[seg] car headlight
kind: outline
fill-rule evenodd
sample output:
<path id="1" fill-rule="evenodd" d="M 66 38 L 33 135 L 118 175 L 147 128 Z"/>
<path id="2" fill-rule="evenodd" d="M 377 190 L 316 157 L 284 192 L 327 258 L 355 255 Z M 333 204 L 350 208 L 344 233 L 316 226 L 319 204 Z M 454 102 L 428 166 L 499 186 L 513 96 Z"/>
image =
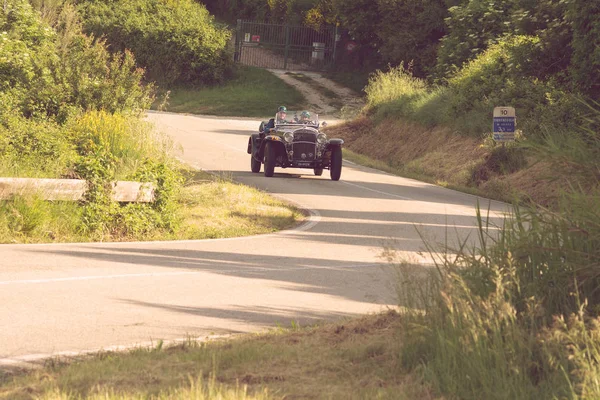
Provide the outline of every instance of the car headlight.
<path id="1" fill-rule="evenodd" d="M 289 132 L 286 132 L 284 135 L 284 139 L 287 143 L 291 143 L 292 142 L 294 137 L 293 133 Z"/>
<path id="2" fill-rule="evenodd" d="M 325 134 L 321 133 L 317 135 L 317 142 L 320 144 L 324 144 L 327 140 L 327 138 Z"/>

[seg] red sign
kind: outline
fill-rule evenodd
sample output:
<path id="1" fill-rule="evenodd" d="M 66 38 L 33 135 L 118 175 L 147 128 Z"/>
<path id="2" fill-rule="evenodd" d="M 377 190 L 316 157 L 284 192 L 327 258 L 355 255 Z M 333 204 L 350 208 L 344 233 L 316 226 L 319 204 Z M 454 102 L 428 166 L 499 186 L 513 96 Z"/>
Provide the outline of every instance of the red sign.
<path id="1" fill-rule="evenodd" d="M 260 35 L 252 35 L 252 42 L 260 42 Z"/>

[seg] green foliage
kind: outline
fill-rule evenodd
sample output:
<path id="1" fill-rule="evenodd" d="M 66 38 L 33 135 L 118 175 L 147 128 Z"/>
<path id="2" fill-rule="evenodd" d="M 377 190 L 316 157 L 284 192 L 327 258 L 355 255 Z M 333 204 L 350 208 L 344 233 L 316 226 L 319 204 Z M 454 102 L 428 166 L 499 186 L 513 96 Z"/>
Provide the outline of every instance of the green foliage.
<path id="1" fill-rule="evenodd" d="M 165 228 L 172 232 L 180 225 L 181 219 L 177 212 L 178 208 L 177 201 L 183 182 L 183 177 L 176 169 L 163 162 L 158 162 L 148 159 L 144 162 L 131 178 L 143 182 L 151 182 L 155 184 L 155 188 L 154 193 L 155 199 L 151 206 L 156 212 L 154 215 L 155 220 L 154 222 L 157 227 Z"/>
<path id="2" fill-rule="evenodd" d="M 168 144 L 153 133 L 147 123 L 140 121 L 139 112 L 150 105 L 152 86 L 142 86 L 143 70 L 137 68 L 130 52 L 109 54 L 104 40 L 96 40 L 83 34 L 76 9 L 61 1 L 36 1 L 36 5 L 44 12 L 44 19 L 24 0 L 7 0 L 0 12 L 1 35 L 0 40 L 0 131 L 0 171 L 3 175 L 23 177 L 78 177 L 87 180 L 89 189 L 80 207 L 68 211 L 77 221 L 69 219 L 71 227 L 77 224 L 84 234 L 99 237 L 137 237 L 158 228 L 173 231 L 178 223 L 177 208 L 173 205 L 179 183 L 176 173 L 166 165 Z M 4 227 L 25 237 L 40 236 L 39 227 L 53 220 L 53 212 L 62 212 L 60 207 L 52 207 L 38 199 L 16 199 L 3 203 L 7 216 L 1 220 Z M 121 205 L 111 201 L 113 182 L 121 177 L 133 175 L 138 169 L 148 170 L 146 159 L 152 159 L 159 166 L 152 170 L 151 182 L 158 182 L 157 202 L 150 205 Z"/>
<path id="3" fill-rule="evenodd" d="M 286 104 L 289 109 L 299 109 L 303 107 L 304 98 L 298 90 L 289 85 L 282 83 L 281 79 L 270 72 L 263 69 L 251 67 L 241 67 L 236 69 L 234 77 L 224 84 L 218 87 L 208 87 L 193 89 L 182 87 L 173 88 L 169 93 L 168 105 L 164 107 L 167 111 L 213 115 L 258 117 L 262 118 L 271 117 L 279 105 Z"/>
<path id="4" fill-rule="evenodd" d="M 411 64 L 413 75 L 420 77 L 426 77 L 435 66 L 438 46 L 438 42 L 444 35 L 446 30 L 444 19 L 448 13 L 443 0 L 424 0 L 420 1 L 402 0 L 378 0 L 377 5 L 381 19 L 377 21 L 375 32 L 381 44 L 378 50 L 381 56 L 381 61 L 385 63 L 396 64 L 403 62 Z"/>
<path id="5" fill-rule="evenodd" d="M 438 55 L 438 63 L 437 67 L 441 74 L 447 76 L 461 68 L 464 63 L 472 59 L 483 51 L 490 45 L 494 43 L 507 32 L 512 30 L 510 15 L 515 6 L 515 1 L 506 1 L 496 2 L 492 0 L 466 0 L 448 9 L 450 15 L 446 20 L 448 27 L 448 34 L 442 39 Z"/>
<path id="6" fill-rule="evenodd" d="M 92 154 L 99 149 L 104 149 L 113 156 L 117 179 L 131 174 L 145 158 L 151 158 L 157 160 L 165 160 L 168 144 L 156 135 L 149 122 L 141 121 L 135 116 L 119 114 L 111 114 L 104 111 L 92 111 L 74 119 L 66 126 L 67 134 L 78 149 L 79 154 L 84 155 Z"/>
<path id="7" fill-rule="evenodd" d="M 551 210 L 540 207 L 514 206 L 512 215 L 499 228 L 488 224 L 488 217 L 478 213 L 478 242 L 473 249 L 465 241 L 456 248 L 428 246 L 437 268 L 430 277 L 417 277 L 407 263 L 400 267 L 401 291 L 404 305 L 419 308 L 407 311 L 405 317 L 403 363 L 410 368 L 418 368 L 442 393 L 459 398 L 553 398 L 596 399 L 599 394 L 598 378 L 600 358 L 600 296 L 597 289 L 600 284 L 600 196 L 599 141 L 600 110 L 592 106 L 587 123 L 578 130 L 548 132 L 543 142 L 531 142 L 529 148 L 540 160 L 550 164 L 549 176 L 557 166 L 568 165 L 573 172 L 558 204 Z M 393 252 L 387 252 L 389 259 L 394 260 Z"/>
<path id="8" fill-rule="evenodd" d="M 304 14 L 308 12 L 318 0 L 211 0 L 207 0 L 203 2 L 211 13 L 216 15 L 220 18 L 232 23 L 239 19 L 266 21 L 274 23 L 282 23 L 299 24 L 302 22 Z"/>
<path id="9" fill-rule="evenodd" d="M 493 107 L 499 106 L 514 106 L 517 110 L 519 127 L 525 137 L 540 137 L 547 127 L 572 127 L 582 122 L 581 105 L 571 93 L 560 89 L 560 85 L 551 79 L 543 80 L 532 77 L 538 69 L 540 52 L 539 39 L 534 37 L 516 36 L 502 40 L 468 63 L 442 86 L 430 86 L 424 81 L 414 77 L 405 68 L 394 68 L 386 73 L 380 71 L 373 75 L 366 89 L 368 105 L 378 118 L 387 117 L 405 117 L 422 123 L 428 126 L 441 125 L 448 126 L 465 135 L 480 136 L 490 134 Z"/>
<path id="10" fill-rule="evenodd" d="M 222 82 L 230 72 L 231 57 L 226 47 L 231 35 L 229 30 L 215 23 L 213 18 L 203 6 L 191 0 L 172 1 L 152 0 L 98 1 L 80 1 L 86 31 L 98 36 L 104 36 L 114 52 L 129 49 L 134 53 L 138 63 L 147 69 L 147 78 L 164 84 L 181 83 L 211 84 Z"/>
<path id="11" fill-rule="evenodd" d="M 573 29 L 573 38 L 572 42 L 573 54 L 570 66 L 570 70 L 574 84 L 577 88 L 581 88 L 583 92 L 596 99 L 600 99 L 600 5 L 598 2 L 581 0 L 572 0 L 572 5 L 569 11 L 568 18 L 571 22 Z"/>
<path id="12" fill-rule="evenodd" d="M 150 133 L 150 126 L 139 121 L 136 117 L 109 114 L 105 112 L 91 112 L 71 123 L 69 132 L 80 156 L 74 167 L 75 173 L 89 183 L 84 202 L 82 230 L 88 234 L 134 237 L 148 233 L 155 229 L 165 229 L 172 233 L 179 225 L 180 221 L 176 199 L 182 181 L 180 176 L 167 162 L 165 150 Z M 121 205 L 112 201 L 113 182 L 117 179 L 117 173 L 129 179 L 156 184 L 153 203 Z"/>
<path id="13" fill-rule="evenodd" d="M 464 118 L 468 134 L 475 135 L 488 133 L 493 107 L 502 105 L 515 107 L 518 111 L 519 125 L 526 136 L 540 134 L 540 128 L 546 126 L 560 126 L 569 127 L 580 122 L 576 111 L 577 105 L 572 95 L 561 89 L 552 79 L 540 80 L 534 77 L 540 58 L 539 39 L 533 37 L 517 36 L 503 40 L 492 46 L 478 57 L 467 64 L 448 81 L 448 87 L 452 95 L 449 100 L 447 112 L 448 119 L 455 117 Z M 470 120 L 473 124 L 467 128 L 466 120 Z"/>
<path id="14" fill-rule="evenodd" d="M 485 217 L 480 218 L 479 234 L 480 240 L 476 249 L 467 251 L 466 246 L 439 252 L 444 255 L 436 259 L 437 272 L 427 280 L 416 279 L 407 266 L 401 267 L 405 297 L 422 310 L 407 311 L 403 358 L 405 365 L 411 368 L 419 367 L 441 392 L 460 398 L 546 398 L 553 397 L 594 399 L 598 392 L 596 383 L 600 348 L 595 340 L 599 333 L 597 316 L 600 299 L 597 293 L 599 278 L 595 266 L 599 264 L 600 212 L 597 192 L 589 194 L 574 192 L 566 196 L 557 213 L 542 209 L 531 209 L 525 212 L 515 206 L 514 219 L 508 220 L 498 233 L 486 225 Z"/>
<path id="15" fill-rule="evenodd" d="M 427 86 L 423 80 L 413 77 L 411 73 L 402 66 L 394 68 L 387 72 L 378 71 L 369 78 L 369 83 L 365 89 L 369 106 L 375 107 L 381 104 L 405 98 L 408 104 L 410 100 L 422 95 Z"/>
<path id="16" fill-rule="evenodd" d="M 40 177 L 61 175 L 66 165 L 76 156 L 74 147 L 68 141 L 60 127 L 49 121 L 36 121 L 24 118 L 15 113 L 2 115 L 0 122 L 0 164 L 0 174 L 12 176 L 18 176 L 21 171 L 36 171 L 36 176 Z"/>
<path id="17" fill-rule="evenodd" d="M 57 17 L 57 25 L 62 27 L 60 33 L 42 21 L 26 0 L 11 0 L 0 12 L 0 23 L 4 20 L 0 51 L 0 91 L 3 102 L 11 105 L 11 109 L 28 117 L 45 118 L 55 118 L 62 123 L 76 110 L 104 109 L 111 112 L 128 110 L 137 111 L 149 107 L 151 86 L 144 87 L 140 84 L 144 72 L 135 68 L 135 62 L 131 54 L 109 54 L 103 42 L 94 40 L 82 34 L 76 18 L 69 7 L 65 7 Z"/>

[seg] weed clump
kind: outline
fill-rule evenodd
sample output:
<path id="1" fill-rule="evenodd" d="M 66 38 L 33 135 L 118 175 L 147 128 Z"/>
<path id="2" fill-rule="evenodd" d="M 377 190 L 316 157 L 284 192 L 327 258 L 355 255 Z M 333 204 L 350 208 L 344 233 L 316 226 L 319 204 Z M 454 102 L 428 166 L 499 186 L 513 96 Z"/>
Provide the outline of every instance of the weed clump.
<path id="1" fill-rule="evenodd" d="M 403 304 L 408 305 L 404 312 L 402 361 L 406 369 L 420 369 L 439 391 L 464 399 L 547 398 L 597 399 L 600 395 L 599 375 L 600 361 L 600 272 L 600 182 L 597 178 L 598 162 L 593 156 L 598 150 L 596 139 L 600 111 L 596 110 L 583 128 L 568 133 L 554 132 L 543 141 L 531 145 L 530 150 L 550 165 L 568 165 L 573 171 L 584 170 L 588 172 L 578 174 L 552 209 L 534 205 L 513 207 L 512 214 L 497 231 L 488 225 L 486 216 L 478 212 L 478 245 L 469 250 L 465 240 L 457 249 L 428 244 L 435 266 L 426 276 L 415 276 L 415 270 L 401 260 L 397 260 Z M 562 137 L 568 145 L 556 147 Z"/>

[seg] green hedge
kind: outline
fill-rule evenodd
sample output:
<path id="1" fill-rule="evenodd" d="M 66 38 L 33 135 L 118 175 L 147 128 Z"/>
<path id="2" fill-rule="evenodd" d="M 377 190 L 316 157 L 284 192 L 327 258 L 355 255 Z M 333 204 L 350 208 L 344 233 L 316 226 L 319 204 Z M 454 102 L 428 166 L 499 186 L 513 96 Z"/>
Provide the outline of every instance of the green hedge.
<path id="1" fill-rule="evenodd" d="M 549 127 L 569 128 L 581 124 L 581 115 L 578 111 L 581 107 L 574 94 L 567 91 L 551 79 L 541 80 L 533 76 L 539 66 L 539 38 L 526 36 L 518 36 L 505 39 L 494 45 L 467 64 L 449 79 L 446 85 L 432 86 L 417 78 L 401 67 L 385 72 L 378 72 L 371 79 L 366 89 L 370 110 L 377 118 L 392 117 L 405 117 L 429 126 L 440 125 L 448 126 L 463 134 L 474 136 L 482 136 L 490 133 L 493 108 L 497 106 L 512 106 L 516 108 L 520 128 L 526 136 L 539 136 Z"/>
<path id="2" fill-rule="evenodd" d="M 105 37 L 112 51 L 123 51 L 130 48 L 140 65 L 146 68 L 147 78 L 163 84 L 181 83 L 212 84 L 222 82 L 229 74 L 232 64 L 232 56 L 226 47 L 232 34 L 227 28 L 216 23 L 205 7 L 191 0 L 170 1 L 158 0 L 136 0 L 102 1 L 91 0 L 81 2 L 80 7 L 84 16 L 84 27 L 87 32 L 98 37 Z"/>

